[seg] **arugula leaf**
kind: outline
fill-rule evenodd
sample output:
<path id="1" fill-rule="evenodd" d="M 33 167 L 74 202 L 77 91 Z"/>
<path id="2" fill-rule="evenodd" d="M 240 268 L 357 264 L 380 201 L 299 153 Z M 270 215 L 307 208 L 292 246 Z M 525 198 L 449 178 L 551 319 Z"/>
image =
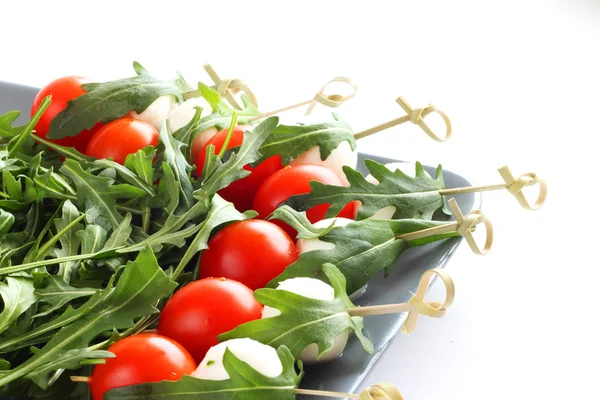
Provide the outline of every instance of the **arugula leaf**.
<path id="1" fill-rule="evenodd" d="M 248 97 L 244 94 L 241 96 L 243 104 L 243 110 L 235 110 L 222 98 L 218 92 L 200 81 L 198 87 L 198 91 L 203 98 L 208 102 L 212 109 L 212 113 L 226 116 L 230 116 L 235 112 L 239 116 L 253 117 L 262 115 L 251 102 Z"/>
<path id="2" fill-rule="evenodd" d="M 9 232 L 12 227 L 14 223 L 15 219 L 14 215 L 0 208 L 0 237 L 4 234 Z"/>
<path id="3" fill-rule="evenodd" d="M 45 364 L 29 373 L 24 377 L 31 380 L 44 390 L 49 386 L 48 377 L 51 373 L 60 369 L 77 369 L 81 366 L 81 362 L 89 359 L 110 358 L 115 357 L 113 353 L 102 350 L 94 350 L 88 348 L 76 349 L 67 351 L 55 359 L 54 359 L 52 363 Z"/>
<path id="4" fill-rule="evenodd" d="M 41 166 L 42 153 L 39 153 L 32 159 L 29 170 L 29 174 L 32 178 L 37 191 L 37 200 L 40 200 L 44 198 L 50 198 L 62 200 L 67 199 L 75 200 L 77 193 L 60 174 L 55 173 L 52 167 L 50 169 L 46 169 Z"/>
<path id="5" fill-rule="evenodd" d="M 3 301 L 3 310 L 0 316 L 0 333 L 6 330 L 11 324 L 15 322 L 20 315 L 26 311 L 37 301 L 37 297 L 34 292 L 33 279 L 22 276 L 9 277 L 6 278 L 6 283 L 0 283 L 0 295 Z"/>
<path id="6" fill-rule="evenodd" d="M 276 219 L 285 222 L 297 231 L 296 239 L 316 239 L 328 233 L 333 227 L 335 223 L 333 221 L 328 228 L 317 228 L 310 222 L 306 216 L 306 212 L 300 212 L 295 210 L 287 205 L 283 205 L 274 210 L 266 219 L 269 220 Z"/>
<path id="7" fill-rule="evenodd" d="M 103 249 L 107 240 L 107 231 L 99 225 L 90 224 L 83 230 L 76 232 L 77 237 L 81 240 L 81 254 L 94 254 L 98 252 Z"/>
<path id="8" fill-rule="evenodd" d="M 241 179 L 249 175 L 249 171 L 243 169 L 244 166 L 260 159 L 260 155 L 259 148 L 271 133 L 278 123 L 279 117 L 269 117 L 263 121 L 252 130 L 244 132 L 244 139 L 242 144 L 237 152 L 231 154 L 228 160 L 221 165 L 202 185 L 205 192 L 209 195 L 211 195 L 224 188 L 234 181 Z"/>
<path id="9" fill-rule="evenodd" d="M 372 343 L 361 333 L 362 326 L 357 325 L 355 320 L 348 313 L 347 309 L 355 307 L 347 296 L 346 291 L 345 279 L 342 273 L 332 264 L 324 264 L 323 270 L 334 290 L 335 296 L 334 300 L 328 301 L 311 299 L 285 290 L 269 289 L 259 289 L 255 291 L 255 297 L 260 303 L 277 309 L 282 313 L 278 316 L 252 321 L 241 325 L 231 331 L 218 336 L 219 341 L 247 337 L 274 347 L 281 346 L 287 346 L 295 359 L 309 344 L 316 343 L 319 349 L 319 357 L 331 349 L 337 336 L 345 330 L 352 330 L 360 340 L 363 347 L 367 353 L 371 354 L 374 350 Z"/>
<path id="10" fill-rule="evenodd" d="M 11 138 L 17 136 L 21 132 L 22 132 L 25 125 L 14 127 L 12 124 L 17 120 L 20 115 L 20 111 L 11 111 L 3 115 L 0 115 L 0 138 Z"/>
<path id="11" fill-rule="evenodd" d="M 154 305 L 159 300 L 169 295 L 174 290 L 176 283 L 172 282 L 160 267 L 151 249 L 147 248 L 140 252 L 136 260 L 128 263 L 114 288 L 109 286 L 100 293 L 101 300 L 81 318 L 65 327 L 49 340 L 42 349 L 22 364 L 0 376 L 0 386 L 26 376 L 31 373 L 35 373 L 35 383 L 43 388 L 47 383 L 48 376 L 52 369 L 46 367 L 65 355 L 70 350 L 85 348 L 98 334 L 115 329 L 124 329 L 134 326 L 134 319 L 153 314 L 158 312 Z M 90 301 L 96 300 L 94 295 Z"/>
<path id="12" fill-rule="evenodd" d="M 143 196 L 145 192 L 135 187 L 127 184 L 113 185 L 111 179 L 100 176 L 96 176 L 83 170 L 80 164 L 70 159 L 66 159 L 60 170 L 63 174 L 72 180 L 78 191 L 76 202 L 79 208 L 85 208 L 86 212 L 86 219 L 88 223 L 95 223 L 100 225 L 107 230 L 117 227 L 123 218 L 116 209 L 116 200 L 124 198 L 133 198 Z"/>
<path id="13" fill-rule="evenodd" d="M 327 263 L 332 263 L 340 270 L 347 280 L 347 287 L 348 293 L 353 293 L 364 285 L 380 271 L 391 267 L 399 255 L 413 244 L 397 237 L 402 234 L 417 231 L 446 224 L 445 222 L 410 219 L 392 220 L 386 220 L 366 219 L 361 221 L 352 222 L 344 226 L 336 226 L 318 239 L 335 245 L 334 249 L 308 251 L 300 255 L 297 261 L 287 267 L 283 273 L 268 283 L 267 287 L 274 288 L 279 282 L 296 277 L 310 277 L 325 280 L 321 266 Z M 439 240 L 459 234 L 451 233 L 433 238 L 428 241 Z"/>
<path id="14" fill-rule="evenodd" d="M 315 181 L 310 182 L 311 193 L 308 199 L 308 205 L 331 204 L 326 213 L 326 218 L 335 217 L 350 201 L 359 200 L 362 204 L 358 211 L 357 220 L 361 220 L 373 216 L 378 210 L 388 206 L 396 207 L 393 219 L 412 218 L 431 219 L 434 212 L 443 207 L 444 203 L 443 197 L 439 192 L 444 186 L 441 166 L 438 167 L 435 180 L 426 174 L 421 163 L 416 162 L 416 175 L 413 179 L 400 170 L 390 171 L 382 164 L 366 159 L 365 164 L 372 176 L 381 183 L 375 184 L 368 182 L 361 173 L 347 166 L 342 167 L 350 184 L 349 187 L 328 185 Z"/>
<path id="15" fill-rule="evenodd" d="M 182 212 L 186 211 L 191 208 L 194 202 L 193 197 L 193 187 L 189 175 L 192 168 L 188 163 L 181 150 L 185 144 L 180 142 L 171 135 L 166 125 L 164 121 L 160 134 L 160 142 L 162 153 L 162 159 L 171 169 L 174 174 L 175 179 L 178 183 L 180 193 L 177 211 Z"/>
<path id="16" fill-rule="evenodd" d="M 61 245 L 61 249 L 55 249 L 54 252 L 57 257 L 65 257 L 78 254 L 80 245 L 80 231 L 84 229 L 83 224 L 76 224 L 63 235 L 59 239 Z M 54 220 L 54 224 L 58 231 L 62 231 L 70 225 L 80 217 L 80 211 L 68 200 L 64 202 L 62 210 L 62 218 Z M 73 261 L 72 261 L 59 264 L 59 273 L 66 283 L 70 282 L 71 277 L 75 270 L 78 263 Z"/>
<path id="17" fill-rule="evenodd" d="M 262 156 L 262 160 L 275 155 L 280 155 L 283 165 L 287 165 L 295 158 L 304 152 L 315 146 L 319 146 L 321 159 L 325 160 L 331 153 L 341 142 L 346 141 L 350 144 L 352 150 L 356 150 L 356 143 L 351 128 L 346 122 L 342 121 L 338 115 L 334 113 L 335 121 L 330 121 L 309 125 L 281 125 L 277 126 L 262 145 L 259 150 Z"/>
<path id="18" fill-rule="evenodd" d="M 104 395 L 105 400 L 125 400 L 129 399 L 144 400 L 172 399 L 183 400 L 233 400 L 237 399 L 252 400 L 274 399 L 279 400 L 292 400 L 296 398 L 294 390 L 298 385 L 303 375 L 303 371 L 296 373 L 294 365 L 295 361 L 293 356 L 285 346 L 281 346 L 276 350 L 283 367 L 283 371 L 278 377 L 270 378 L 263 375 L 235 356 L 230 350 L 226 349 L 223 358 L 223 365 L 231 379 L 221 381 L 205 380 L 186 375 L 177 381 L 164 381 L 156 383 L 148 383 L 123 387 L 110 390 Z"/>
<path id="19" fill-rule="evenodd" d="M 73 301 L 73 300 L 91 296 L 98 292 L 98 289 L 90 288 L 76 288 L 71 286 L 67 283 L 59 276 L 48 276 L 46 278 L 48 283 L 44 288 L 38 289 L 35 292 L 40 303 L 44 303 L 49 306 L 43 308 L 36 316 L 37 317 L 48 315 Z"/>
<path id="20" fill-rule="evenodd" d="M 173 95 L 181 102 L 181 92 L 174 82 L 165 81 L 155 78 L 148 74 L 143 74 L 133 77 L 104 83 L 84 84 L 82 88 L 88 92 L 68 102 L 66 108 L 53 118 L 47 138 L 54 140 L 70 136 L 75 136 L 84 130 L 88 130 L 95 126 L 98 122 L 107 123 L 119 118 L 132 111 L 140 114 L 157 99 L 164 95 Z"/>
<path id="21" fill-rule="evenodd" d="M 114 169 L 121 178 L 126 182 L 144 191 L 148 195 L 152 196 L 157 195 L 152 186 L 154 174 L 152 167 L 152 161 L 156 153 L 156 149 L 152 147 L 146 147 L 133 154 L 128 155 L 123 166 L 111 160 L 103 159 L 94 160 L 92 164 L 92 168 L 99 167 L 104 169 L 109 168 Z"/>

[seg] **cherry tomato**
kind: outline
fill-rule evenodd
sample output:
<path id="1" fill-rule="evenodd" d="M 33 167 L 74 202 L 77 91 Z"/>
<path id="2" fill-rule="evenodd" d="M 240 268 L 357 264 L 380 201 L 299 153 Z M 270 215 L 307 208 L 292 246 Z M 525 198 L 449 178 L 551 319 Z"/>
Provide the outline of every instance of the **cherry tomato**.
<path id="1" fill-rule="evenodd" d="M 149 382 L 157 382 L 165 380 L 178 380 L 184 375 L 189 375 L 194 372 L 197 366 L 193 358 L 183 346 L 169 338 L 155 334 L 143 333 L 121 339 L 107 349 L 115 354 L 115 358 L 107 358 L 105 364 L 99 364 L 94 367 L 90 382 L 90 389 L 94 400 L 102 400 L 104 393 L 109 390 L 114 388 Z"/>
<path id="2" fill-rule="evenodd" d="M 327 168 L 319 165 L 303 164 L 304 165 L 287 166 L 267 179 L 259 189 L 254 199 L 253 208 L 259 214 L 259 218 L 265 218 L 269 215 L 282 203 L 294 195 L 302 194 L 310 192 L 310 181 L 318 181 L 326 184 L 340 186 L 345 186 L 343 182 L 334 172 Z M 321 204 L 311 208 L 306 211 L 307 218 L 313 223 L 324 219 L 330 204 Z M 337 216 L 354 220 L 356 203 L 352 202 L 345 206 Z M 273 220 L 272 222 L 283 228 L 293 239 L 296 235 L 295 230 L 285 223 L 278 220 Z"/>
<path id="3" fill-rule="evenodd" d="M 217 193 L 226 200 L 233 203 L 238 210 L 242 212 L 251 209 L 254 197 L 262 183 L 271 175 L 282 168 L 281 159 L 279 155 L 268 158 L 254 168 L 249 165 L 244 166 L 244 169 L 252 173 L 244 178 L 233 182 Z M 206 156 L 206 147 L 212 144 L 215 148 L 215 153 L 219 154 L 227 136 L 228 128 L 219 132 L 207 142 L 197 159 L 197 177 L 201 175 L 203 169 Z M 236 127 L 233 132 L 228 145 L 227 149 L 241 145 L 243 141 L 245 128 L 241 127 Z"/>
<path id="4" fill-rule="evenodd" d="M 40 90 L 36 96 L 32 105 L 31 112 L 31 117 L 36 112 L 44 98 L 50 94 L 52 98 L 51 104 L 41 117 L 35 127 L 36 135 L 45 138 L 50 128 L 50 124 L 54 117 L 62 111 L 67 106 L 67 102 L 86 93 L 82 86 L 83 84 L 91 82 L 89 79 L 76 76 L 68 76 L 54 80 Z M 54 140 L 48 139 L 52 142 L 63 146 L 74 147 L 80 152 L 84 152 L 87 144 L 92 136 L 103 124 L 99 123 L 89 130 L 84 130 L 77 135 Z"/>
<path id="5" fill-rule="evenodd" d="M 98 158 L 111 158 L 116 162 L 120 164 L 124 164 L 127 155 L 132 154 L 145 147 L 158 145 L 159 133 L 151 124 L 131 118 L 121 118 L 107 124 L 95 133 L 89 142 L 84 154 Z"/>
<path id="6" fill-rule="evenodd" d="M 231 224 L 219 231 L 208 243 L 208 249 L 203 252 L 200 262 L 200 277 L 223 277 L 236 280 L 244 284 L 253 290 L 261 288 L 284 271 L 286 267 L 296 261 L 298 257 L 298 253 L 293 241 L 281 228 L 271 222 L 260 220 L 246 220 Z"/>
<path id="7" fill-rule="evenodd" d="M 158 333 L 175 340 L 186 348 L 198 363 L 200 362 L 211 347 L 219 343 L 217 336 L 230 330 L 244 323 L 261 318 L 262 306 L 255 298 L 251 289 L 237 281 L 223 278 L 205 278 L 186 285 L 169 300 L 161 313 L 158 328 Z"/>

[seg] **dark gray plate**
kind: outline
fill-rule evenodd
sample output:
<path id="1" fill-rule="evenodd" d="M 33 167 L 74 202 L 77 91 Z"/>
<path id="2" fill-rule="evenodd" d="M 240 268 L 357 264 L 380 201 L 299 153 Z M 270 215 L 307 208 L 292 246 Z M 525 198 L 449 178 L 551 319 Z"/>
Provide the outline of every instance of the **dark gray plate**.
<path id="1" fill-rule="evenodd" d="M 365 376 L 375 365 L 392 338 L 397 334 L 406 317 L 406 314 L 365 317 L 365 332 L 374 344 L 375 352 L 371 355 L 366 354 L 357 340 L 350 339 L 342 357 L 330 363 L 316 366 L 308 367 L 301 386 L 305 388 L 346 392 L 356 392 Z M 433 268 L 443 268 L 461 242 L 462 238 L 455 238 L 421 247 L 409 249 L 396 262 L 389 276 L 384 279 L 382 273 L 369 282 L 366 292 L 354 301 L 361 306 L 376 304 L 401 303 L 409 300 L 411 291 L 415 291 L 420 277 L 424 271 Z M 0 82 L 0 115 L 12 110 L 22 110 L 21 122 L 26 122 L 37 89 L 29 87 Z M 467 213 L 481 205 L 481 197 L 478 193 L 459 196 L 456 199 L 463 213 Z M 444 178 L 447 188 L 473 186 L 472 182 L 465 177 L 445 169 Z M 383 163 L 393 162 L 394 160 L 372 155 L 359 154 L 359 171 L 367 172 L 362 161 L 367 158 Z M 435 177 L 435 167 L 425 166 L 425 170 Z M 400 340 L 409 340 L 406 336 Z"/>

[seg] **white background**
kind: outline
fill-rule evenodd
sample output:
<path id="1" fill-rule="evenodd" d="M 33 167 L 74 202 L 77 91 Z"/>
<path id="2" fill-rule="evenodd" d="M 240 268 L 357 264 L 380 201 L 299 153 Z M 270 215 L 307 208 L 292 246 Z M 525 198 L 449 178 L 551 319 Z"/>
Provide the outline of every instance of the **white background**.
<path id="1" fill-rule="evenodd" d="M 481 184 L 502 182 L 495 169 L 507 163 L 515 174 L 532 171 L 547 179 L 550 189 L 547 203 L 539 212 L 526 212 L 507 192 L 485 193 L 483 209 L 495 225 L 496 239 L 492 252 L 484 257 L 474 255 L 463 245 L 448 267 L 457 284 L 457 301 L 441 321 L 422 318 L 415 334 L 398 339 L 383 359 L 397 367 L 367 377 L 368 385 L 386 379 L 398 385 L 407 400 L 457 399 L 598 399 L 599 347 L 598 308 L 598 196 L 599 76 L 600 2 L 591 1 L 397 1 L 199 2 L 99 1 L 3 2 L 0 29 L 0 79 L 38 86 L 62 75 L 81 74 L 100 81 L 132 75 L 131 62 L 136 59 L 153 72 L 167 76 L 179 68 L 189 80 L 209 81 L 201 66 L 209 61 L 223 77 L 244 77 L 257 95 L 262 112 L 310 98 L 325 81 L 337 75 L 349 76 L 359 83 L 359 94 L 338 111 L 357 131 L 404 114 L 393 100 L 400 94 L 415 107 L 433 103 L 448 113 L 454 125 L 454 137 L 444 144 L 432 142 L 415 126 L 402 126 L 360 141 L 360 151 L 396 158 L 435 164 L 463 173 Z M 431 297 L 444 295 L 437 285 Z M 320 116 L 330 111 L 318 106 Z"/>

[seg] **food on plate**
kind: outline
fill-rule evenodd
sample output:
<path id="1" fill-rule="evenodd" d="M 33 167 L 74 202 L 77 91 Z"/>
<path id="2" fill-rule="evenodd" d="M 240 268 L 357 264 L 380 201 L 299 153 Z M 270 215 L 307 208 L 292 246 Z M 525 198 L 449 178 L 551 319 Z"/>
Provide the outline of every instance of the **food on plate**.
<path id="1" fill-rule="evenodd" d="M 203 359 L 208 349 L 218 343 L 217 336 L 242 324 L 261 317 L 262 305 L 253 297 L 253 291 L 244 285 L 234 280 L 222 278 L 204 278 L 188 284 L 175 293 L 163 308 L 161 312 L 157 330 L 158 334 L 171 338 L 187 349 L 197 362 Z"/>
<path id="2" fill-rule="evenodd" d="M 241 282 L 253 290 L 264 287 L 267 283 L 284 271 L 286 267 L 298 259 L 298 253 L 293 241 L 284 230 L 272 222 L 254 219 L 236 222 L 227 226 L 214 235 L 208 243 L 208 249 L 204 251 L 200 260 L 199 268 L 201 277 L 223 277 Z"/>
<path id="3" fill-rule="evenodd" d="M 132 118 L 121 118 L 105 125 L 98 130 L 91 138 L 85 149 L 85 154 L 96 158 L 105 159 L 111 158 L 116 162 L 123 165 L 128 155 L 133 154 L 147 146 L 154 146 L 158 144 L 159 133 L 152 125 L 146 122 Z"/>
<path id="4" fill-rule="evenodd" d="M 112 345 L 107 350 L 115 355 L 106 359 L 106 363 L 94 366 L 90 381 L 90 390 L 94 400 L 102 400 L 105 392 L 111 389 L 131 385 L 149 382 L 157 382 L 165 380 L 177 380 L 183 376 L 192 374 L 197 366 L 190 354 L 178 343 L 166 337 L 154 334 L 142 333 L 122 339 Z"/>
<path id="5" fill-rule="evenodd" d="M 283 290 L 300 295 L 309 299 L 326 300 L 334 300 L 334 288 L 320 280 L 311 278 L 301 277 L 286 280 L 279 283 L 277 290 Z M 309 344 L 297 357 L 307 365 L 327 362 L 336 359 L 342 354 L 348 340 L 349 330 L 346 329 L 336 337 L 332 348 L 319 357 L 319 349 L 316 343 Z M 262 318 L 268 318 L 277 316 L 281 314 L 279 310 L 273 307 L 265 306 L 262 313 Z"/>
<path id="6" fill-rule="evenodd" d="M 339 358 L 347 341 L 356 339 L 369 355 L 375 348 L 363 331 L 363 320 L 348 295 L 362 288 L 376 275 L 388 274 L 405 249 L 461 235 L 459 224 L 433 220 L 444 204 L 445 183 L 440 165 L 434 179 L 416 162 L 410 174 L 398 172 L 406 165 L 384 165 L 368 159 L 363 162 L 372 175 L 366 178 L 357 169 L 356 139 L 351 128 L 337 113 L 332 120 L 308 124 L 284 125 L 277 116 L 261 113 L 247 96 L 241 94 L 242 108 L 227 104 L 220 82 L 215 84 L 219 92 L 200 82 L 193 88 L 180 76 L 172 80 L 157 79 L 135 63 L 137 76 L 101 83 L 78 77 L 64 77 L 50 83 L 33 99 L 30 121 L 19 127 L 17 110 L 0 115 L 0 397 L 67 398 L 81 390 L 68 377 L 92 373 L 90 384 L 93 400 L 186 395 L 209 400 L 216 393 L 259 393 L 257 398 L 294 398 L 303 373 L 297 359 L 309 364 Z"/>
<path id="7" fill-rule="evenodd" d="M 265 181 L 258 190 L 255 197 L 252 209 L 258 212 L 260 218 L 265 218 L 271 214 L 274 210 L 287 201 L 293 196 L 306 194 L 311 191 L 310 181 L 317 181 L 326 184 L 337 186 L 344 186 L 343 181 L 331 170 L 321 165 L 301 164 L 303 165 L 288 166 L 270 176 Z M 317 222 L 325 218 L 326 212 L 329 206 L 325 203 L 306 209 L 306 215 L 309 221 L 313 223 Z M 350 202 L 343 208 L 337 216 L 347 218 L 353 218 L 355 213 L 355 203 Z M 273 222 L 282 227 L 291 237 L 295 238 L 296 232 L 290 226 L 283 222 L 277 220 Z"/>

